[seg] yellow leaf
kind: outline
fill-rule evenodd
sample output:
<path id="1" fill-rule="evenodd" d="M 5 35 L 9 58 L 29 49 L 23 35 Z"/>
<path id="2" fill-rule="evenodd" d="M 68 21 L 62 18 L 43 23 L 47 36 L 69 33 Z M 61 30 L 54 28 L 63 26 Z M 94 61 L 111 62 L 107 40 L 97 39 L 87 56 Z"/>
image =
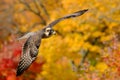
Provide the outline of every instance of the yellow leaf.
<path id="1" fill-rule="evenodd" d="M 98 37 L 102 35 L 102 32 L 98 31 L 96 31 L 95 33 L 94 31 L 93 37 Z"/>
<path id="2" fill-rule="evenodd" d="M 100 52 L 100 48 L 97 46 L 91 46 L 90 51 L 95 52 Z"/>
<path id="3" fill-rule="evenodd" d="M 95 67 L 93 66 L 91 66 L 89 67 L 90 71 L 94 71 L 95 69 Z"/>
<path id="4" fill-rule="evenodd" d="M 26 32 L 27 30 L 27 26 L 23 25 L 25 26 L 21 26 L 21 32 Z"/>
<path id="5" fill-rule="evenodd" d="M 108 68 L 107 64 L 103 63 L 105 62 L 101 62 L 96 65 L 96 69 L 101 72 L 106 72 L 104 71 Z"/>

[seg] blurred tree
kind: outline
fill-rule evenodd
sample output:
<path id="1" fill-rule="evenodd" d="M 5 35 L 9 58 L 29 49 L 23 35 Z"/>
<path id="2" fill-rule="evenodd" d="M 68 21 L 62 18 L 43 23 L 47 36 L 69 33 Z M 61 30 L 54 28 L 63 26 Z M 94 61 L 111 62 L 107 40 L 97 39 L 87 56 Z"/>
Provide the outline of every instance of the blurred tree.
<path id="1" fill-rule="evenodd" d="M 9 4 L 8 6 L 7 3 L 4 1 L 0 1 L 1 6 L 0 13 L 0 34 L 2 34 L 0 37 L 1 41 L 0 39 L 0 42 L 5 40 L 6 39 L 7 41 L 8 36 L 12 33 L 14 33 L 13 28 L 12 30 L 13 25 L 11 23 L 13 15 L 12 13 L 12 9 L 9 8 L 13 7 Z"/>
<path id="2" fill-rule="evenodd" d="M 58 33 L 59 34 L 48 39 L 43 40 L 40 50 L 40 56 L 43 56 L 43 58 L 46 62 L 44 64 L 42 68 L 42 72 L 41 72 L 34 77 L 37 80 L 43 80 L 41 79 L 50 80 L 96 80 L 108 80 L 119 80 L 120 64 L 119 66 L 120 58 L 119 60 L 120 52 L 120 27 L 119 29 L 120 23 L 120 1 L 118 0 L 104 0 L 106 1 L 100 0 L 94 0 L 90 1 L 86 0 L 36 0 L 25 0 L 27 1 L 21 0 L 3 0 L 5 1 L 0 1 L 1 6 L 0 13 L 0 34 L 2 34 L 0 37 L 1 47 L 3 50 L 3 41 L 7 46 L 8 44 L 4 42 L 7 40 L 11 40 L 11 34 L 15 36 L 18 34 L 25 34 L 26 32 L 39 30 L 40 29 L 52 21 L 60 17 L 73 12 L 80 10 L 89 8 L 89 12 L 82 16 L 77 18 L 64 21 L 63 21 L 56 25 L 55 29 Z M 72 67 L 70 63 L 71 60 L 74 61 L 74 67 L 82 66 L 78 68 L 78 72 L 74 72 L 72 71 Z M 84 50 L 85 51 L 88 51 L 87 56 L 86 56 L 82 58 L 85 54 Z M 22 76 L 27 76 L 29 72 L 29 69 L 28 71 Z M 38 57 L 37 62 L 41 61 Z M 80 64 L 79 66 L 80 62 L 84 62 L 81 65 Z"/>

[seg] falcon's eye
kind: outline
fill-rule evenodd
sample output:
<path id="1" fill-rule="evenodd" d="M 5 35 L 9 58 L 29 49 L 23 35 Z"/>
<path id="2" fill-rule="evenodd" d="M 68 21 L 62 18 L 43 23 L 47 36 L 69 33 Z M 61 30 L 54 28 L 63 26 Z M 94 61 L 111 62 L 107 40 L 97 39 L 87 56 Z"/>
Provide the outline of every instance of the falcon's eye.
<path id="1" fill-rule="evenodd" d="M 50 29 L 47 29 L 49 30 L 45 30 L 48 32 L 50 32 Z"/>
<path id="2" fill-rule="evenodd" d="M 45 31 L 47 32 L 49 32 L 53 29 L 49 28 L 46 28 Z"/>

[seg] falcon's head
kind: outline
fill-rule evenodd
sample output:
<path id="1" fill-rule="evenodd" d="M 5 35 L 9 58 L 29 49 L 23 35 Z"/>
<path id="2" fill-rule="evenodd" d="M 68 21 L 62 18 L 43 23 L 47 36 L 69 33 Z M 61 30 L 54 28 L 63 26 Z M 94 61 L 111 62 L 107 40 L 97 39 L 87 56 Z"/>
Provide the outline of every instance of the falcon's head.
<path id="1" fill-rule="evenodd" d="M 56 31 L 51 28 L 52 27 L 48 27 L 44 29 L 44 33 L 42 34 L 44 34 L 43 38 L 47 38 L 51 36 L 52 35 L 56 34 Z"/>

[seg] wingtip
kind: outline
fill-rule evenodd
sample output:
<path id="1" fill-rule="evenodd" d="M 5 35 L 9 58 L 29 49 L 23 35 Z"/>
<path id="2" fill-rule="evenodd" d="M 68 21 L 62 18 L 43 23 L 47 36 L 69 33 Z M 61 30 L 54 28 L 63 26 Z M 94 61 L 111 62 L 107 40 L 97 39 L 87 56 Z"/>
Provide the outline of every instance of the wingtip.
<path id="1" fill-rule="evenodd" d="M 22 75 L 23 72 L 17 72 L 16 75 L 17 77 Z"/>
<path id="2" fill-rule="evenodd" d="M 21 75 L 22 73 L 17 70 L 16 75 L 17 77 Z"/>
<path id="3" fill-rule="evenodd" d="M 81 10 L 84 12 L 88 11 L 88 9 L 83 9 L 85 10 Z"/>
<path id="4" fill-rule="evenodd" d="M 90 9 L 85 9 L 83 10 L 88 11 Z"/>
<path id="5" fill-rule="evenodd" d="M 24 71 L 25 70 L 21 70 L 18 66 L 16 73 L 16 76 L 20 76 Z"/>
<path id="6" fill-rule="evenodd" d="M 20 77 L 20 75 L 16 73 L 17 78 L 19 75 Z"/>
<path id="7" fill-rule="evenodd" d="M 17 77 L 21 75 L 22 74 L 16 73 L 16 75 Z"/>
<path id="8" fill-rule="evenodd" d="M 84 14 L 87 10 L 88 12 L 88 9 L 85 9 L 75 12 L 76 13 Z"/>

